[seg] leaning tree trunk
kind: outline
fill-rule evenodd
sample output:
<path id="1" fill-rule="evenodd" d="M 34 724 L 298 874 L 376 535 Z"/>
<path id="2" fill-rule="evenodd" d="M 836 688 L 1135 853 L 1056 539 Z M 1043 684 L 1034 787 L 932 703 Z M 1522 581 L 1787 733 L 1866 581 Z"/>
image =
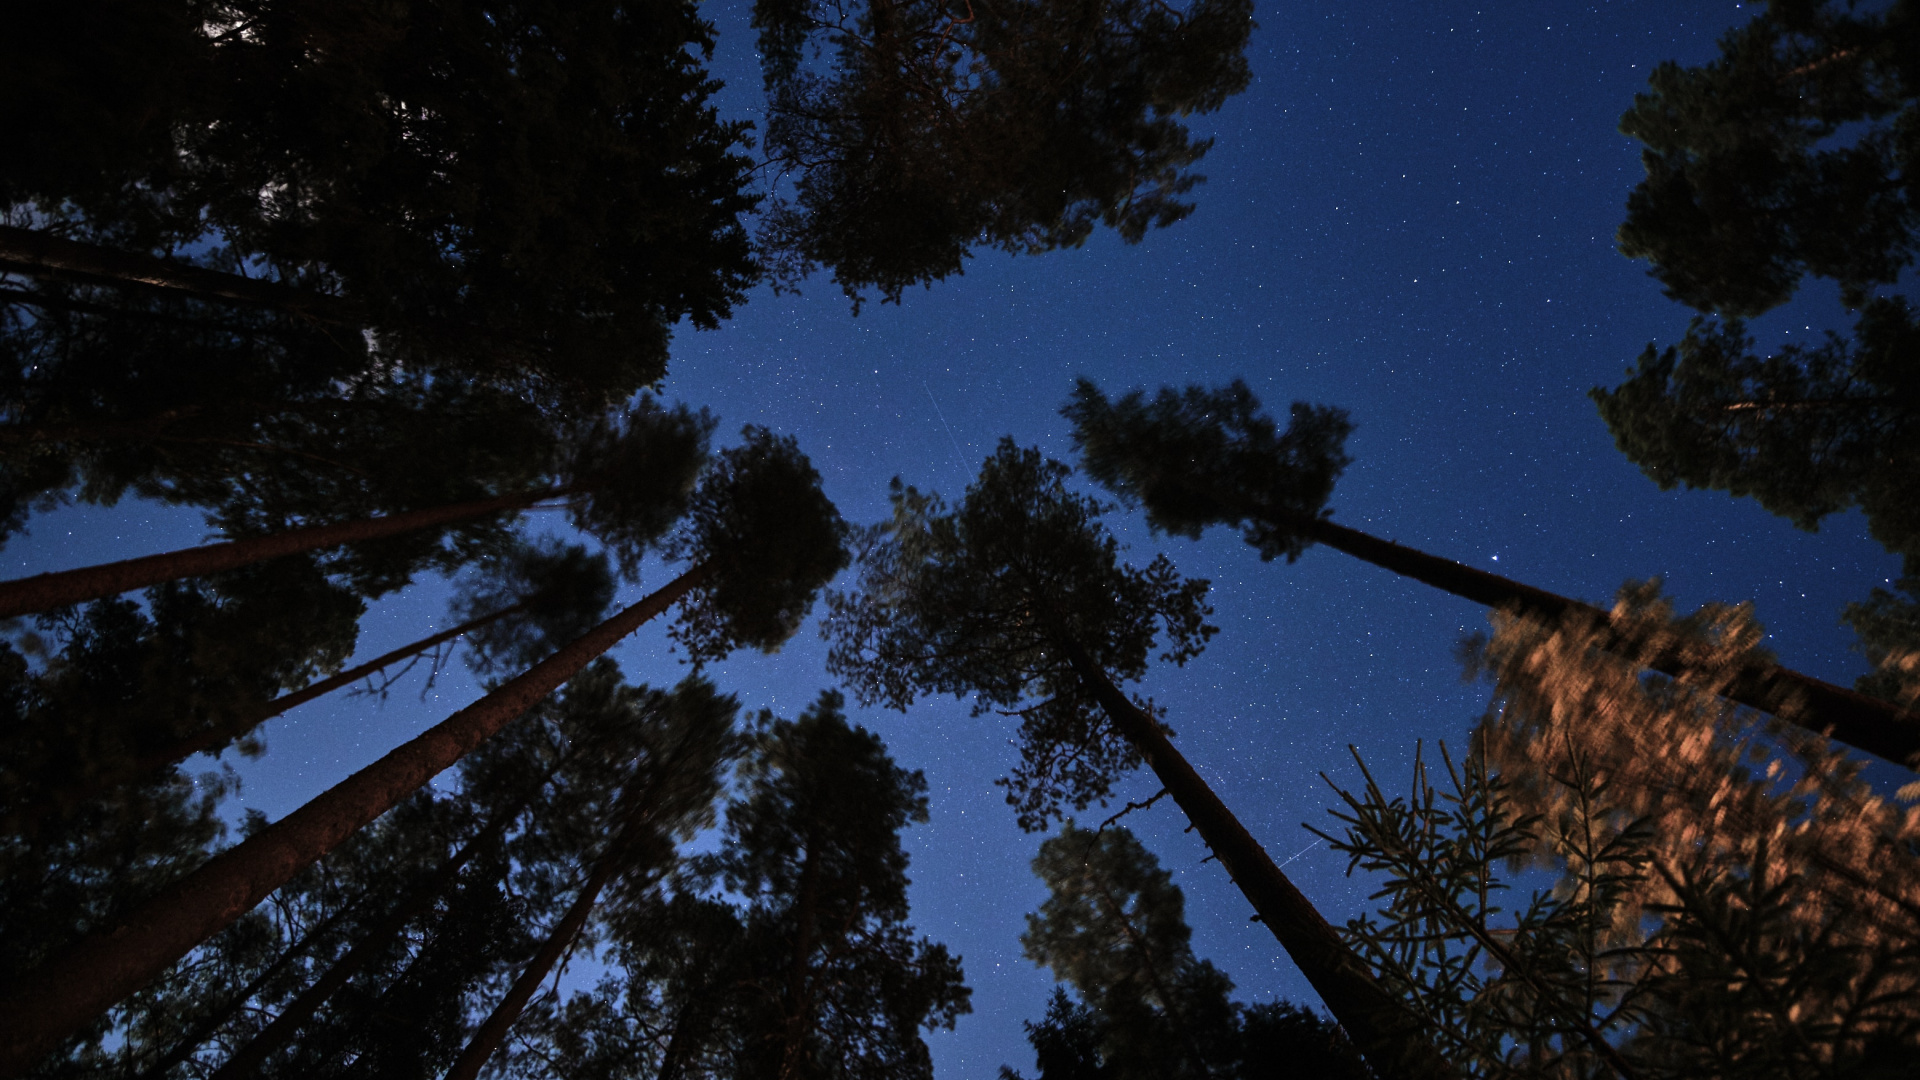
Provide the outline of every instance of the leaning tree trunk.
<path id="1" fill-rule="evenodd" d="M 1374 979 L 1316 908 L 1304 897 L 1174 746 L 1154 719 L 1137 707 L 1075 643 L 1067 643 L 1062 650 L 1117 732 L 1138 750 L 1267 926 L 1380 1077 L 1404 1077 L 1434 1080 L 1455 1075 L 1408 1013 Z"/>
<path id="2" fill-rule="evenodd" d="M 198 753 L 211 751 L 251 731 L 265 721 L 357 681 L 399 661 L 414 656 L 525 609 L 524 602 L 488 614 L 401 647 L 349 669 L 263 703 L 228 720 L 141 757 L 123 769 L 54 791 L 12 820 L 0 821 L 0 834 L 30 830 L 49 813 L 71 809 L 105 793 L 165 767 L 177 764 Z"/>
<path id="3" fill-rule="evenodd" d="M 618 861 L 611 851 L 599 856 L 574 902 L 489 1016 L 445 1075 L 444 1080 L 475 1080 L 483 1066 L 504 1043 L 506 1035 L 546 977 L 578 937 L 601 893 L 615 876 Z"/>
<path id="4" fill-rule="evenodd" d="M 376 540 L 501 512 L 520 509 L 547 498 L 570 494 L 572 488 L 550 487 L 365 519 L 291 529 L 276 533 L 66 571 L 51 572 L 0 583 L 0 618 L 45 611 L 180 579 L 229 571 L 273 558 L 345 544 Z"/>
<path id="5" fill-rule="evenodd" d="M 173 293 L 201 301 L 273 309 L 328 322 L 358 324 L 365 320 L 361 306 L 341 298 L 281 284 L 208 269 L 146 255 L 65 239 L 37 230 L 0 226 L 0 269 L 34 276 L 147 288 Z"/>
<path id="6" fill-rule="evenodd" d="M 1760 663 L 1740 671 L 1722 693 L 1731 700 L 1828 736 L 1886 760 L 1920 771 L 1920 714 L 1772 663 Z M 1600 608 L 1318 518 L 1289 518 L 1279 522 L 1309 538 L 1383 568 L 1492 608 L 1506 608 L 1556 621 L 1570 617 L 1587 619 L 1604 632 L 1609 625 L 1608 614 Z M 1686 666 L 1678 655 L 1639 656 L 1631 641 L 1617 635 L 1602 639 L 1602 646 L 1670 676 L 1685 676 Z"/>
<path id="7" fill-rule="evenodd" d="M 211 935 L 228 925 L 363 826 L 376 819 L 526 711 L 632 631 L 685 596 L 706 577 L 705 563 L 695 566 L 641 602 L 617 614 L 513 680 L 375 762 L 167 888 L 111 928 L 85 938 L 0 989 L 0 1078 L 17 1076 L 127 995 L 138 991 Z"/>

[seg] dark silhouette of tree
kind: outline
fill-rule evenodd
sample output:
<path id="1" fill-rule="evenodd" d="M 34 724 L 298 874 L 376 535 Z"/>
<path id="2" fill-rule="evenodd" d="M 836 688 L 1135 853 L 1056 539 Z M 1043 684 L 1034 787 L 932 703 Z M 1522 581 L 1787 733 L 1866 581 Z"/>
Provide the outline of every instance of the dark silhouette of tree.
<path id="1" fill-rule="evenodd" d="M 681 318 L 706 327 L 725 317 L 757 272 L 737 217 L 752 206 L 741 125 L 719 121 L 707 99 L 716 86 L 701 66 L 712 32 L 689 4 L 660 0 L 347 6 L 280 1 L 90 12 L 105 23 L 125 15 L 149 37 L 74 28 L 86 15 L 34 17 L 7 38 L 8 115 L 32 130 L 73 123 L 33 158 L 0 170 L 0 202 L 34 205 L 36 231 L 100 246 L 101 257 L 52 266 L 19 243 L 0 243 L 0 264 L 18 272 L 124 285 L 162 284 L 199 301 L 229 302 L 228 294 L 115 266 L 113 253 L 147 256 L 324 294 L 320 304 L 284 304 L 290 315 L 336 314 L 342 300 L 383 336 L 382 348 L 443 365 L 498 368 L 501 350 L 461 347 L 493 337 L 510 343 L 513 370 L 614 401 L 660 378 L 669 326 Z M 94 85 L 103 61 L 131 60 L 124 75 L 152 94 L 106 100 Z"/>
<path id="2" fill-rule="evenodd" d="M 1677 346 L 1648 346 L 1620 386 L 1591 392 L 1621 451 L 1664 489 L 1682 485 L 1753 497 L 1768 510 L 1812 531 L 1829 514 L 1859 507 L 1876 539 L 1906 562 L 1898 593 L 1876 588 L 1871 600 L 1846 612 L 1871 660 L 1904 660 L 1920 652 L 1920 518 L 1908 497 L 1920 472 L 1920 320 L 1907 293 L 1920 218 L 1919 154 L 1909 133 L 1920 114 L 1920 83 L 1910 59 L 1920 51 L 1920 19 L 1911 3 L 1862 7 L 1815 0 L 1776 4 L 1721 39 L 1719 57 L 1695 68 L 1662 62 L 1621 120 L 1621 131 L 1642 141 L 1647 176 L 1631 193 L 1618 239 L 1623 254 L 1648 261 L 1669 296 L 1701 312 Z M 1786 302 L 1808 275 L 1833 280 L 1855 320 L 1850 336 L 1829 330 L 1821 343 L 1759 347 L 1743 322 Z M 1860 687 L 1890 697 L 1920 686 L 1883 666 Z"/>
<path id="3" fill-rule="evenodd" d="M 1283 1001 L 1247 1007 L 1230 1001 L 1231 980 L 1211 964 L 1192 955 L 1181 892 L 1155 857 L 1123 828 L 1084 830 L 1070 824 L 1043 843 L 1033 867 L 1050 892 L 1022 939 L 1028 956 L 1074 987 L 1079 1001 L 1057 989 L 1042 1020 L 1025 1024 L 1041 1080 L 1133 1080 L 1137 1078 L 1215 1077 L 1254 1080 L 1289 1075 L 1361 1079 L 1367 1070 L 1335 1026 Z M 1003 1067 L 1002 1080 L 1019 1080 L 1019 1073 Z"/>
<path id="4" fill-rule="evenodd" d="M 732 730 L 737 702 L 717 694 L 710 684 L 696 679 L 666 695 L 618 685 L 596 702 L 608 714 L 585 722 L 591 727 L 621 731 L 615 768 L 626 768 L 615 794 L 607 800 L 598 824 L 605 841 L 591 855 L 572 903 L 547 934 L 545 940 L 445 1074 L 448 1080 L 472 1080 L 501 1048 L 509 1032 L 545 978 L 580 939 L 605 892 L 639 893 L 673 867 L 676 841 L 683 841 L 714 820 L 714 806 L 724 787 L 724 771 L 740 749 Z"/>
<path id="5" fill-rule="evenodd" d="M 206 726 L 234 725 L 259 712 L 283 689 L 302 685 L 315 673 L 337 667 L 351 649 L 363 604 L 348 592 L 328 582 L 310 560 L 296 557 L 253 566 L 207 579 L 167 583 L 147 591 L 145 612 L 128 599 L 105 600 L 39 617 L 33 630 L 0 647 L 6 697 L 15 707 L 0 735 L 0 820 L 6 834 L 32 845 L 46 816 L 64 814 L 125 779 L 146 775 L 178 758 L 145 765 L 157 751 Z"/>
<path id="6" fill-rule="evenodd" d="M 1384 1074 L 1445 1075 L 1445 1067 L 1328 925 L 1174 747 L 1157 707 L 1132 701 L 1116 684 L 1143 678 L 1158 633 L 1168 637 L 1162 658 L 1181 664 L 1198 653 L 1213 629 L 1205 624 L 1205 582 L 1184 580 L 1162 555 L 1143 571 L 1120 563 L 1118 543 L 1099 527 L 1100 505 L 1065 488 L 1069 468 L 1003 440 L 959 505 L 949 512 L 937 498 L 895 485 L 893 520 L 868 535 L 858 593 L 830 595 L 830 670 L 846 680 L 860 700 L 905 708 L 922 692 L 972 696 L 976 713 L 1005 709 L 1021 715 L 1021 762 L 1006 783 L 1024 828 L 1040 828 L 1066 805 L 1082 808 L 1107 797 L 1120 772 L 1147 762 L 1271 930 L 1375 1068 Z"/>
<path id="7" fill-rule="evenodd" d="M 720 455 L 674 549 L 698 561 L 667 586 L 611 617 L 540 663 L 170 886 L 158 896 L 0 988 L 0 1076 L 19 1071 L 252 907 L 300 871 L 497 733 L 633 630 L 701 587 L 689 625 L 700 630 L 699 642 L 729 642 L 771 650 L 783 641 L 814 592 L 845 563 L 842 523 L 820 490 L 818 475 L 789 439 L 750 427 L 746 444 Z M 603 501 L 590 501 L 581 515 L 604 532 L 650 531 L 659 506 L 620 499 L 617 492 Z M 733 551 L 780 552 L 755 584 L 759 568 L 734 558 Z M 749 597 L 742 625 L 732 625 L 721 605 L 731 596 Z M 749 498 L 769 489 L 782 495 L 765 516 L 754 513 Z M 817 577 L 795 580 L 795 568 L 810 568 Z"/>
<path id="8" fill-rule="evenodd" d="M 839 694 L 828 691 L 794 721 L 760 716 L 718 851 L 694 858 L 674 886 L 608 912 L 620 972 L 591 993 L 581 993 L 541 1022 L 521 1063 L 527 1075 L 552 1070 L 583 1078 L 866 1078 L 931 1076 L 931 1062 L 919 1032 L 949 1026 L 969 1007 L 958 960 L 937 943 L 915 938 L 908 922 L 906 859 L 898 834 L 908 824 L 925 819 L 925 778 L 895 766 L 878 737 L 845 721 Z"/>
<path id="9" fill-rule="evenodd" d="M 1128 503 L 1144 507 L 1149 524 L 1156 530 L 1194 538 L 1212 524 L 1239 528 L 1265 560 L 1284 555 L 1291 561 L 1315 541 L 1478 603 L 1521 611 L 1555 623 L 1569 618 L 1587 621 L 1600 630 L 1593 642 L 1672 676 L 1686 672 L 1685 655 L 1646 649 L 1599 608 L 1362 533 L 1330 521 L 1324 504 L 1347 459 L 1340 445 L 1351 428 L 1342 410 L 1296 403 L 1284 434 L 1259 409 L 1259 403 L 1240 381 L 1218 391 L 1193 386 L 1180 393 L 1165 388 L 1149 402 L 1138 390 L 1113 403 L 1084 378 L 1063 412 L 1075 425 L 1074 437 L 1088 473 Z M 1856 748 L 1911 767 L 1920 753 L 1920 726 L 1899 708 L 1780 666 L 1759 654 L 1720 686 L 1726 697 L 1816 731 L 1825 730 Z"/>
<path id="10" fill-rule="evenodd" d="M 1241 0 L 1196 0 L 1182 5 L 1126 0 L 1094 7 L 1069 2 L 867 3 L 842 0 L 757 0 L 754 11 L 769 92 L 768 154 L 795 177 L 794 191 L 769 212 L 763 237 L 792 277 L 824 264 L 855 300 L 869 287 L 896 301 L 905 288 L 954 275 L 976 243 L 1029 254 L 1080 245 L 1100 223 L 1133 241 L 1192 212 L 1182 197 L 1201 179 L 1190 171 L 1212 142 L 1192 138 L 1182 118 L 1216 109 L 1251 78 L 1242 52 L 1252 27 L 1252 5 Z"/>

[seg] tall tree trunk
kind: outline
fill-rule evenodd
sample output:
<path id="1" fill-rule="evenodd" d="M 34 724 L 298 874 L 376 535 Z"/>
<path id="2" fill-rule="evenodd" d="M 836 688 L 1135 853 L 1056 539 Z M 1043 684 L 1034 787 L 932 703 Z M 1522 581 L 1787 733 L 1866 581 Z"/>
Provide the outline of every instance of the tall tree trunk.
<path id="1" fill-rule="evenodd" d="M 144 287 L 176 293 L 198 300 L 281 310 L 330 322 L 357 324 L 365 320 L 361 306 L 345 299 L 273 282 L 258 280 L 136 253 L 64 239 L 38 230 L 0 226 L 0 269 L 42 277 Z"/>
<path id="2" fill-rule="evenodd" d="M 0 582 L 0 618 L 45 611 L 90 600 L 99 599 L 177 579 L 202 576 L 238 568 L 277 557 L 345 544 L 375 540 L 525 507 L 543 499 L 571 493 L 572 488 L 554 487 L 508 494 L 377 517 L 293 529 L 262 536 L 183 549 L 167 553 Z"/>
<path id="3" fill-rule="evenodd" d="M 270 981 L 306 952 L 322 936 L 357 909 L 358 904 L 345 904 L 312 927 L 228 1000 L 226 1004 L 205 1018 L 170 1050 L 139 1075 L 138 1080 L 164 1080 L 174 1067 L 185 1061 L 221 1028 L 225 1026 Z"/>
<path id="4" fill-rule="evenodd" d="M 1115 728 L 1144 758 L 1267 926 L 1368 1061 L 1376 1076 L 1433 1079 L 1455 1076 L 1411 1017 L 1378 984 L 1315 907 L 1304 897 L 1168 739 L 1156 721 L 1132 703 L 1075 642 L 1065 642 L 1062 651 Z"/>
<path id="5" fill-rule="evenodd" d="M 1733 701 L 1830 736 L 1877 757 L 1920 771 L 1920 714 L 1769 662 L 1740 671 L 1723 693 Z M 1490 607 L 1508 608 L 1554 621 L 1569 617 L 1584 618 L 1603 631 L 1610 625 L 1607 613 L 1600 608 L 1321 519 L 1285 519 L 1285 524 L 1316 541 L 1396 573 Z M 1687 668 L 1678 655 L 1638 656 L 1633 642 L 1617 635 L 1602 640 L 1605 647 L 1671 676 L 1683 676 Z"/>
<path id="6" fill-rule="evenodd" d="M 482 1068 L 503 1043 L 508 1032 L 549 973 L 578 937 L 601 893 L 615 875 L 618 860 L 611 850 L 599 856 L 574 902 L 521 973 L 445 1075 L 444 1080 L 475 1080 Z"/>
<path id="7" fill-rule="evenodd" d="M 475 856 L 493 845 L 520 817 L 568 759 L 571 752 L 526 789 L 506 810 L 498 813 L 449 860 L 412 891 L 379 922 L 366 930 L 344 955 L 337 959 L 320 978 L 296 995 L 271 1022 L 225 1061 L 210 1080 L 239 1080 L 252 1074 L 307 1024 L 319 1008 L 401 934 L 407 926 L 429 909 Z"/>
<path id="8" fill-rule="evenodd" d="M 810 827 L 795 908 L 795 941 L 785 989 L 786 1009 L 779 1080 L 793 1080 L 799 1073 L 807 1023 L 812 1011 L 806 984 L 807 962 L 814 946 L 814 925 L 818 917 L 819 864 L 817 827 Z"/>
<path id="9" fill-rule="evenodd" d="M 328 678 L 318 680 L 297 691 L 274 698 L 223 723 L 177 741 L 140 758 L 126 768 L 51 792 L 29 809 L 9 820 L 0 821 L 0 834 L 30 830 L 50 812 L 68 810 L 162 768 L 182 762 L 195 754 L 212 750 L 246 734 L 266 720 L 353 683 L 399 661 L 421 653 L 525 609 L 524 602 L 491 613 L 401 647 Z"/>
<path id="10" fill-rule="evenodd" d="M 617 614 L 513 680 L 325 792 L 291 814 L 217 856 L 128 915 L 117 927 L 87 937 L 0 989 L 0 1078 L 16 1076 L 123 998 L 141 988 L 215 932 L 219 931 L 363 826 L 380 816 L 527 710 L 632 631 L 685 596 L 705 578 L 706 566 L 700 563 L 636 605 Z"/>

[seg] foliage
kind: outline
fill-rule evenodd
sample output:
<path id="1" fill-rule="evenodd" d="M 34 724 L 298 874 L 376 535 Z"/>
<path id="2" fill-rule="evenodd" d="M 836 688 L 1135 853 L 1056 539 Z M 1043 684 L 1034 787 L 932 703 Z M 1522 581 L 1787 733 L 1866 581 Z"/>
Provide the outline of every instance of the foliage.
<path id="1" fill-rule="evenodd" d="M 49 152 L 0 171 L 0 202 L 30 205 L 34 225 L 137 251 L 153 251 L 342 296 L 369 312 L 389 355 L 543 383 L 593 403 L 620 399 L 661 377 L 668 329 L 678 319 L 715 326 L 758 273 L 737 217 L 752 207 L 742 125 L 719 121 L 708 99 L 717 87 L 702 68 L 712 29 L 680 0 L 635 0 L 313 4 L 301 0 L 177 1 L 134 14 L 129 25 L 155 31 L 146 39 L 74 29 L 71 19 L 48 15 L 29 20 L 8 38 L 6 100 L 30 131 L 78 125 L 43 144 Z M 91 86 L 113 56 L 132 61 L 107 84 L 128 80 L 155 92 L 108 100 Z M 95 16 L 110 23 L 124 5 Z"/>
<path id="2" fill-rule="evenodd" d="M 1621 131 L 1642 141 L 1647 177 L 1632 193 L 1618 237 L 1623 254 L 1647 260 L 1670 296 L 1716 319 L 1697 318 L 1677 346 L 1647 348 L 1620 387 L 1591 392 L 1620 449 L 1665 489 L 1681 484 L 1751 497 L 1807 530 L 1831 514 L 1858 507 L 1878 541 L 1906 560 L 1906 578 L 1920 574 L 1920 520 L 1908 495 L 1920 465 L 1916 452 L 1920 331 L 1911 299 L 1898 291 L 1914 259 L 1920 208 L 1915 179 L 1920 161 L 1920 10 L 1907 1 L 1872 6 L 1821 0 L 1775 0 L 1757 17 L 1723 37 L 1718 58 L 1697 68 L 1662 62 L 1621 122 Z M 1743 321 L 1786 302 L 1808 274 L 1837 282 L 1843 303 L 1858 315 L 1850 338 L 1828 330 L 1823 343 L 1757 348 Z M 1909 587 L 1905 599 L 1877 589 L 1869 612 L 1856 606 L 1847 613 L 1871 658 L 1910 653 L 1914 645 L 1876 614 L 1911 623 L 1920 609 Z M 1897 697 L 1899 677 L 1882 674 L 1861 681 L 1868 692 Z"/>
<path id="3" fill-rule="evenodd" d="M 1069 824 L 1042 844 L 1033 866 L 1050 893 L 1021 939 L 1028 957 L 1074 987 L 1078 1002 L 1057 989 L 1042 1020 L 1025 1025 L 1041 1080 L 1133 1080 L 1139 1078 L 1218 1077 L 1259 1080 L 1272 1076 L 1307 1075 L 1358 1080 L 1368 1072 L 1335 1026 L 1283 1001 L 1245 1007 L 1228 999 L 1232 984 L 1223 972 L 1192 954 L 1181 892 L 1155 857 L 1124 828 L 1085 830 Z M 1002 1080 L 1018 1080 L 1018 1073 L 1003 1067 Z"/>
<path id="4" fill-rule="evenodd" d="M 819 475 L 791 436 L 778 436 L 761 426 L 743 428 L 744 444 L 722 452 L 694 491 L 679 530 L 666 547 L 667 555 L 704 564 L 705 576 L 682 607 L 672 632 L 696 660 L 718 659 L 745 645 L 771 653 L 795 633 L 812 608 L 815 593 L 848 564 L 847 526 L 822 490 Z"/>
<path id="5" fill-rule="evenodd" d="M 504 554 L 479 562 L 475 573 L 459 585 L 450 612 L 457 625 L 505 610 L 514 613 L 467 633 L 468 665 L 484 677 L 500 671 L 519 672 L 600 623 L 614 599 L 615 581 L 607 558 L 603 552 L 590 552 L 584 546 L 547 539 L 522 543 Z"/>
<path id="6" fill-rule="evenodd" d="M 1549 816 L 1522 813 L 1503 778 L 1476 755 L 1457 766 L 1449 757 L 1444 788 L 1418 763 L 1408 796 L 1388 796 L 1368 772 L 1361 793 L 1342 791 L 1344 835 L 1327 838 L 1359 868 L 1382 875 L 1382 910 L 1348 923 L 1346 936 L 1461 1067 L 1471 1076 L 1764 1077 L 1892 1076 L 1920 1042 L 1915 996 L 1920 983 L 1920 945 L 1910 932 L 1866 942 L 1857 935 L 1859 915 L 1819 903 L 1805 880 L 1763 843 L 1734 860 L 1678 855 L 1661 841 L 1659 822 L 1625 818 L 1612 801 L 1614 782 L 1569 743 L 1545 779 L 1564 792 Z M 1508 908 L 1502 896 L 1515 886 L 1507 867 L 1542 851 L 1561 869 L 1560 883 Z M 1665 886 L 1668 903 L 1644 902 L 1650 879 Z"/>
<path id="7" fill-rule="evenodd" d="M 958 6 L 932 0 L 896 4 L 817 0 L 756 0 L 754 14 L 769 91 L 768 154 L 795 177 L 793 191 L 771 208 L 763 236 L 794 279 L 822 263 L 855 301 L 870 287 L 895 302 L 906 288 L 958 273 L 973 244 L 1032 254 L 1081 244 L 1099 223 L 1133 242 L 1188 215 L 1194 207 L 1181 199 L 1201 178 L 1190 171 L 1212 142 L 1192 138 L 1182 118 L 1215 110 L 1250 81 L 1243 51 L 1253 24 L 1247 0 L 1196 0 L 1179 6 L 1148 0 L 1121 0 L 1096 6 L 1062 0 L 979 0 Z"/>
<path id="8" fill-rule="evenodd" d="M 925 779 L 895 766 L 877 737 L 844 721 L 839 694 L 828 692 L 793 722 L 761 716 L 717 852 L 697 857 L 674 890 L 637 896 L 609 918 L 619 969 L 590 993 L 580 993 L 539 1021 L 532 1047 L 513 1062 L 514 1075 L 545 1075 L 547 1069 L 582 1077 L 799 1077 L 927 1077 L 932 1067 L 919 1030 L 949 1027 L 968 1008 L 958 960 L 938 944 L 913 937 L 907 919 L 907 857 L 900 847 L 899 830 L 925 817 Z"/>
<path id="9" fill-rule="evenodd" d="M 1478 730 L 1482 754 L 1508 784 L 1508 798 L 1530 815 L 1563 816 L 1573 792 L 1552 778 L 1565 755 L 1576 750 L 1588 767 L 1607 778 L 1614 814 L 1649 823 L 1646 850 L 1673 865 L 1700 864 L 1728 874 L 1755 863 L 1763 852 L 1799 879 L 1799 912 L 1812 924 L 1849 911 L 1854 930 L 1870 938 L 1920 929 L 1920 807 L 1897 807 L 1862 778 L 1862 764 L 1816 733 L 1817 717 L 1760 718 L 1716 696 L 1733 674 L 1764 655 L 1758 644 L 1765 634 L 1746 607 L 1711 606 L 1679 619 L 1654 582 L 1624 586 L 1604 628 L 1569 620 L 1561 625 L 1501 615 L 1477 662 L 1496 679 L 1495 706 Z M 1641 674 L 1648 658 L 1666 656 L 1685 675 L 1677 680 Z M 1649 905 L 1674 903 L 1657 876 L 1633 894 Z M 1629 897 L 1616 906 L 1624 932 L 1639 919 Z M 1604 652 L 1594 644 L 1603 633 L 1617 640 Z"/>
<path id="10" fill-rule="evenodd" d="M 1206 624 L 1205 581 L 1183 579 L 1163 555 L 1142 570 L 1120 563 L 1118 543 L 1099 527 L 1100 503 L 1067 489 L 1068 467 L 1003 439 L 957 508 L 949 511 L 940 499 L 894 482 L 894 518 L 865 535 L 858 592 L 829 594 L 829 671 L 846 681 L 859 701 L 904 709 L 921 693 L 973 696 L 975 715 L 1002 708 L 1020 716 L 1021 763 L 1004 783 L 1024 829 L 1038 830 L 1070 804 L 1078 810 L 1107 797 L 1118 774 L 1140 764 L 1139 752 L 1110 730 L 1067 656 L 1075 648 L 1120 683 L 1143 678 L 1158 633 L 1167 636 L 1161 658 L 1180 665 L 1200 652 L 1214 628 Z"/>
<path id="11" fill-rule="evenodd" d="M 1062 413 L 1074 424 L 1074 441 L 1086 473 L 1130 505 L 1144 505 L 1149 523 L 1156 530 L 1196 539 L 1208 525 L 1225 524 L 1240 529 L 1265 561 L 1284 555 L 1290 563 L 1311 543 L 1298 533 L 1298 520 L 1323 517 L 1335 482 L 1350 461 L 1342 446 L 1353 428 L 1344 409 L 1294 402 L 1286 430 L 1280 433 L 1243 381 L 1213 391 L 1194 384 L 1179 392 L 1163 387 L 1149 403 L 1138 389 L 1111 403 L 1089 379 L 1081 378 Z"/>

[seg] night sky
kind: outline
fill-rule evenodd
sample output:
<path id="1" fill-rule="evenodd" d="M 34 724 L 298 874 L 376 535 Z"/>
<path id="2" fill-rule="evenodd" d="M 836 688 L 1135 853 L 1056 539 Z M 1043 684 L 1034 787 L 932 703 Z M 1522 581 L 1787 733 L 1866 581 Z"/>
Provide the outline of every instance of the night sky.
<path id="1" fill-rule="evenodd" d="M 1814 535 L 1716 492 L 1661 492 L 1615 450 L 1585 391 L 1614 383 L 1648 341 L 1677 341 L 1689 318 L 1611 239 L 1641 166 L 1615 123 L 1658 60 L 1705 61 L 1721 31 L 1747 18 L 1733 2 L 1453 5 L 1394 1 L 1262 6 L 1250 54 L 1253 86 L 1195 127 L 1215 139 L 1192 218 L 1132 246 L 1100 233 L 1082 249 L 1024 258 L 982 253 L 961 277 L 854 316 L 835 286 L 815 279 L 799 297 L 760 290 L 720 331 L 679 333 L 666 393 L 715 410 L 729 439 L 749 421 L 798 436 L 844 515 L 859 523 L 883 517 L 889 477 L 956 496 L 1002 434 L 1070 461 L 1069 429 L 1056 411 L 1080 373 L 1111 391 L 1243 377 L 1276 414 L 1296 398 L 1350 409 L 1352 465 L 1332 499 L 1336 521 L 1603 605 L 1625 579 L 1662 576 L 1680 606 L 1751 599 L 1783 663 L 1843 684 L 1865 669 L 1836 615 L 1896 571 L 1855 514 L 1831 519 Z M 1462 743 L 1487 694 L 1461 682 L 1453 646 L 1486 622 L 1483 610 L 1322 547 L 1293 564 L 1264 563 L 1232 534 L 1197 542 L 1151 536 L 1137 516 L 1116 511 L 1109 520 L 1140 564 L 1165 549 L 1184 573 L 1211 580 L 1219 635 L 1196 662 L 1152 671 L 1142 689 L 1166 707 L 1180 747 L 1313 902 L 1336 924 L 1363 909 L 1369 888 L 1302 828 L 1335 801 L 1319 774 L 1353 785 L 1352 743 L 1383 779 L 1404 782 L 1417 741 Z M 975 1012 L 930 1041 L 943 1080 L 1033 1067 L 1020 1022 L 1040 1015 L 1052 978 L 1023 959 L 1017 937 L 1043 892 L 1026 867 L 1041 838 L 1020 833 L 992 781 L 1010 767 L 1013 722 L 944 698 L 898 712 L 855 713 L 930 783 L 932 821 L 909 830 L 915 926 L 963 954 Z M 277 817 L 473 698 L 476 688 L 457 663 L 423 699 L 418 672 L 382 706 L 364 698 L 323 702 L 268 726 L 269 756 L 241 766 L 244 805 Z M 1185 888 L 1196 951 L 1226 970 L 1244 1001 L 1314 996 L 1166 800 L 1128 819 Z M 193 544 L 206 532 L 195 513 L 125 506 L 45 515 L 5 554 L 16 575 Z M 794 715 L 825 686 L 824 647 L 811 624 L 777 656 L 735 658 L 712 672 L 744 705 Z M 362 625 L 363 658 L 443 626 L 446 584 L 432 580 L 378 606 Z M 759 84 L 744 1 L 702 5 L 718 26 L 725 107 L 750 119 Z M 1840 322 L 1830 290 L 1810 285 L 1803 300 L 1754 324 L 1761 343 L 1811 336 Z M 686 672 L 656 626 L 616 650 L 628 678 L 668 685 Z M 1121 790 L 1136 800 L 1158 788 L 1143 773 Z M 627 600 L 667 579 L 657 566 Z"/>

